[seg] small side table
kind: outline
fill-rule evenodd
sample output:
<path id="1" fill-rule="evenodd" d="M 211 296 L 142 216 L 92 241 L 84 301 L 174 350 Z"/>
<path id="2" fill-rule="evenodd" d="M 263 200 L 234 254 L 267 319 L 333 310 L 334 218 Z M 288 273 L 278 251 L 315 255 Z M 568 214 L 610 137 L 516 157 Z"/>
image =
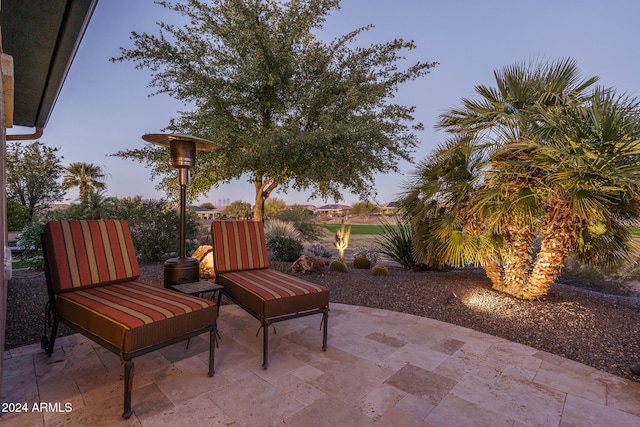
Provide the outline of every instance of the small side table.
<path id="1" fill-rule="evenodd" d="M 215 294 L 218 293 L 217 306 L 219 310 L 221 299 L 223 286 L 219 284 L 204 280 L 206 281 L 193 282 L 174 285 L 171 288 L 185 294 L 197 296 L 203 298 L 205 293 L 212 292 L 211 301 L 215 301 Z M 216 348 L 217 346 L 217 340 L 221 338 L 218 330 L 216 330 Z M 186 348 L 189 349 L 190 339 L 189 337 Z"/>
<path id="2" fill-rule="evenodd" d="M 204 294 L 208 292 L 213 292 L 212 299 L 210 300 L 214 301 L 216 291 L 217 292 L 221 292 L 223 286 L 213 282 L 207 281 L 201 281 L 197 282 L 193 282 L 174 285 L 171 288 L 175 290 L 185 294 L 198 296 L 202 298 Z M 219 294 L 218 300 L 221 295 Z"/>

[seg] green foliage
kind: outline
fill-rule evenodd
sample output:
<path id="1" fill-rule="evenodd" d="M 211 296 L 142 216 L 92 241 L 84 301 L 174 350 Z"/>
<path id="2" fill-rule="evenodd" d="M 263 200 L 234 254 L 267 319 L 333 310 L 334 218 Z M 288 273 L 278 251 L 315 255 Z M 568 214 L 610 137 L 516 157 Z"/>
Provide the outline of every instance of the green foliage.
<path id="1" fill-rule="evenodd" d="M 359 269 L 370 269 L 372 264 L 371 260 L 365 257 L 361 256 L 356 256 L 353 261 L 353 264 L 354 268 Z"/>
<path id="2" fill-rule="evenodd" d="M 213 185 L 246 175 L 256 191 L 255 220 L 262 220 L 262 203 L 276 189 L 311 190 L 311 197 L 340 200 L 344 189 L 368 199 L 374 191 L 374 175 L 379 172 L 397 171 L 399 160 L 409 160 L 418 143 L 415 132 L 422 130 L 422 124 L 413 122 L 414 108 L 392 102 L 400 85 L 425 76 L 435 62 L 406 62 L 406 52 L 416 49 L 414 43 L 400 38 L 366 47 L 356 39 L 371 26 L 356 29 L 326 44 L 318 35 L 326 18 L 339 8 L 339 0 L 308 0 L 295 2 L 214 0 L 210 2 L 194 1 L 176 4 L 163 1 L 157 3 L 184 17 L 178 26 L 160 21 L 158 34 L 132 33 L 132 48 L 121 48 L 121 55 L 111 61 L 132 61 L 137 68 L 151 70 L 150 86 L 192 107 L 170 122 L 168 130 L 200 136 L 220 143 L 220 148 L 212 153 L 199 153 L 189 189 L 190 198 L 206 193 Z M 115 155 L 145 163 L 152 168 L 152 176 L 163 178 L 159 187 L 176 196 L 175 171 L 169 166 L 167 149 L 148 146 L 139 150 L 121 151 Z"/>
<path id="3" fill-rule="evenodd" d="M 384 228 L 379 224 L 351 224 L 351 235 L 373 235 L 382 234 Z M 328 230 L 333 233 L 340 229 L 341 225 L 334 223 L 324 223 L 318 226 Z"/>
<path id="4" fill-rule="evenodd" d="M 299 258 L 303 251 L 303 245 L 297 240 L 293 238 L 283 237 L 279 236 L 266 241 L 266 246 L 273 251 L 272 257 L 274 261 L 293 262 Z"/>
<path id="5" fill-rule="evenodd" d="M 382 265 L 376 265 L 372 268 L 371 272 L 373 276 L 387 276 L 388 274 L 388 270 L 386 266 Z"/>
<path id="6" fill-rule="evenodd" d="M 85 192 L 80 205 L 85 218 L 94 219 L 100 219 L 109 214 L 110 211 L 116 202 L 116 198 L 106 197 L 106 196 L 104 191 L 97 192 L 92 189 L 87 189 Z"/>
<path id="7" fill-rule="evenodd" d="M 44 262 L 41 241 L 41 237 L 44 231 L 45 221 L 41 221 L 39 222 L 34 222 L 23 228 L 19 236 L 16 240 L 16 244 L 20 252 L 20 260 L 31 269 L 44 269 Z"/>
<path id="8" fill-rule="evenodd" d="M 283 221 L 287 221 L 293 223 L 300 233 L 302 240 L 309 242 L 317 241 L 323 234 L 323 229 L 314 222 L 313 212 L 301 205 L 294 205 L 289 207 L 289 209 L 285 210 L 278 214 L 275 218 Z"/>
<path id="9" fill-rule="evenodd" d="M 128 221 L 136 254 L 140 262 L 155 262 L 163 260 L 173 253 L 177 253 L 179 248 L 179 212 L 164 201 L 160 200 L 148 200 L 137 197 L 117 199 L 107 214 L 106 218 L 123 219 Z M 187 253 L 191 253 L 197 244 L 195 240 L 196 234 L 196 221 L 194 215 L 188 213 L 186 219 L 186 246 Z"/>
<path id="10" fill-rule="evenodd" d="M 222 209 L 221 213 L 224 217 L 228 218 L 243 219 L 247 219 L 251 217 L 252 213 L 251 204 L 247 202 L 239 201 L 240 200 L 229 203 L 229 205 Z"/>
<path id="11" fill-rule="evenodd" d="M 215 207 L 212 203 L 208 202 L 207 202 L 200 204 L 200 207 L 204 209 L 211 210 L 215 209 Z"/>
<path id="12" fill-rule="evenodd" d="M 380 207 L 375 204 L 368 202 L 363 201 L 355 203 L 349 211 L 349 215 L 357 215 L 365 217 L 365 218 L 374 215 L 379 214 L 381 210 Z"/>
<path id="13" fill-rule="evenodd" d="M 607 88 L 593 87 L 598 77 L 582 79 L 575 60 L 569 58 L 545 63 L 517 63 L 495 71 L 495 86 L 476 86 L 477 99 L 463 99 L 461 107 L 452 109 L 441 116 L 437 127 L 447 131 L 451 137 L 419 166 L 407 187 L 401 203 L 416 233 L 414 254 L 434 265 L 448 264 L 458 266 L 472 263 L 499 268 L 491 277 L 494 287 L 528 299 L 544 297 L 569 256 L 574 253 L 581 262 L 596 265 L 614 266 L 632 254 L 627 225 L 640 220 L 640 161 L 640 102 Z"/>
<path id="14" fill-rule="evenodd" d="M 285 212 L 288 208 L 285 201 L 277 198 L 270 198 L 265 201 L 264 208 L 264 216 L 266 219 L 279 218 L 279 216 Z"/>
<path id="15" fill-rule="evenodd" d="M 35 142 L 23 146 L 20 142 L 12 142 L 7 144 L 6 163 L 6 183 L 7 197 L 26 207 L 29 213 L 29 222 L 34 221 L 38 215 L 43 213 L 50 207 L 51 203 L 62 201 L 64 194 L 64 190 L 59 182 L 63 169 L 60 163 L 60 159 L 56 154 L 59 149 L 49 147 L 36 140 Z"/>
<path id="16" fill-rule="evenodd" d="M 106 188 L 105 180 L 106 176 L 102 168 L 91 163 L 79 162 L 75 162 L 64 168 L 65 172 L 62 185 L 65 190 L 75 187 L 79 187 L 79 199 L 81 203 L 85 202 L 88 192 L 97 193 Z"/>
<path id="17" fill-rule="evenodd" d="M 348 269 L 346 264 L 343 262 L 339 260 L 333 260 L 329 265 L 329 270 L 337 272 L 346 273 Z"/>
<path id="18" fill-rule="evenodd" d="M 406 269 L 417 270 L 424 267 L 422 263 L 416 262 L 413 256 L 413 235 L 411 226 L 403 223 L 398 219 L 398 225 L 392 224 L 384 219 L 382 223 L 382 234 L 375 239 L 375 243 L 379 246 L 380 253 L 399 264 Z"/>
<path id="19" fill-rule="evenodd" d="M 28 208 L 24 206 L 12 199 L 7 199 L 7 227 L 8 231 L 16 231 L 20 230 L 28 224 L 29 224 L 29 212 Z"/>

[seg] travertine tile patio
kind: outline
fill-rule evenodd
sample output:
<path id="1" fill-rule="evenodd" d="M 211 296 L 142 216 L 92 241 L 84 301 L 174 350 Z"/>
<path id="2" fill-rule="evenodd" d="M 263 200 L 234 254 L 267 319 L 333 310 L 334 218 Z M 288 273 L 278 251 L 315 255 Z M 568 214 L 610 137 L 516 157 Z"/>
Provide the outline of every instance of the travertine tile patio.
<path id="1" fill-rule="evenodd" d="M 406 314 L 332 303 L 329 321 L 329 350 L 321 352 L 320 316 L 306 317 L 276 324 L 277 333 L 270 338 L 270 369 L 261 369 L 261 334 L 256 336 L 259 323 L 234 305 L 223 306 L 219 317 L 220 345 L 216 352 L 216 375 L 207 377 L 207 338 L 192 339 L 188 350 L 183 342 L 136 359 L 133 398 L 134 415 L 128 420 L 122 420 L 122 371 L 119 358 L 79 335 L 59 338 L 53 357 L 46 357 L 37 345 L 6 351 L 3 385 L 3 403 L 26 404 L 26 412 L 2 413 L 0 423 L 13 426 L 86 426 L 119 425 L 148 426 L 198 425 L 217 426 L 451 426 L 640 426 L 640 383 L 623 379 L 561 357 L 461 327 Z"/>

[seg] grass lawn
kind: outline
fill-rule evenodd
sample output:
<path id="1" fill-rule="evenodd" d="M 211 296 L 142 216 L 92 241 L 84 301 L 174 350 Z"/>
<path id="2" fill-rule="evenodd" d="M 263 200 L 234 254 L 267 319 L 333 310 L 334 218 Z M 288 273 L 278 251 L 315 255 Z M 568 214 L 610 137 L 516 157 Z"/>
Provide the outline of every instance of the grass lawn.
<path id="1" fill-rule="evenodd" d="M 630 232 L 633 237 L 637 237 L 640 238 L 640 227 L 630 227 Z"/>
<path id="2" fill-rule="evenodd" d="M 12 269 L 17 269 L 26 268 L 30 267 L 27 264 L 22 261 L 18 260 L 12 262 Z"/>
<path id="3" fill-rule="evenodd" d="M 351 235 L 373 235 L 382 234 L 383 226 L 378 224 L 352 224 L 351 227 Z M 319 225 L 333 233 L 340 229 L 341 224 L 324 224 L 320 223 Z"/>

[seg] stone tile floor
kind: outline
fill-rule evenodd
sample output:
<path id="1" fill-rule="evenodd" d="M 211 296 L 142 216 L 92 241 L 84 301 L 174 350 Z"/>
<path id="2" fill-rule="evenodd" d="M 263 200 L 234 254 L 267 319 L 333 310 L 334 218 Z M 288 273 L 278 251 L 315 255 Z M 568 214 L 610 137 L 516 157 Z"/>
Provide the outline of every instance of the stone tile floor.
<path id="1" fill-rule="evenodd" d="M 78 334 L 59 339 L 53 357 L 46 357 L 37 345 L 6 351 L 2 390 L 4 403 L 26 404 L 26 412 L 3 412 L 0 423 L 9 426 L 91 426 L 114 425 L 154 426 L 365 426 L 516 426 L 640 426 L 640 383 L 623 379 L 548 353 L 451 324 L 400 313 L 332 303 L 329 321 L 329 349 L 321 352 L 320 315 L 276 323 L 277 334 L 270 334 L 270 366 L 266 371 L 261 368 L 261 334 L 255 336 L 260 323 L 235 306 L 223 306 L 219 317 L 220 345 L 216 352 L 216 375 L 207 377 L 207 337 L 192 339 L 188 350 L 183 342 L 136 359 L 133 396 L 134 415 L 128 420 L 122 419 L 122 370 L 119 358 Z"/>

